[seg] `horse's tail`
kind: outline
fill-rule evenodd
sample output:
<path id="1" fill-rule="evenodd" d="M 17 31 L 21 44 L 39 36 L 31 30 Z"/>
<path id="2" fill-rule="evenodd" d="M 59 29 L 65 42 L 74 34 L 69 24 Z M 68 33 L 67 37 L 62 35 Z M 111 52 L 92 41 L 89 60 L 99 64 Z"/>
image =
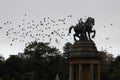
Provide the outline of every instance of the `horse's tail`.
<path id="1" fill-rule="evenodd" d="M 69 28 L 69 32 L 70 34 L 73 27 L 74 29 L 74 26 L 72 26 Z"/>

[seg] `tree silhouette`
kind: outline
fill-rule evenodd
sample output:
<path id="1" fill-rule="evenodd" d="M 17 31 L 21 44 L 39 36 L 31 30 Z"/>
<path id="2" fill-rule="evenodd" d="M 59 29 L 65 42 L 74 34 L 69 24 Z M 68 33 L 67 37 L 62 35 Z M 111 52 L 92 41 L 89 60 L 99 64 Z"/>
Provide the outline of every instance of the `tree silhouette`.
<path id="1" fill-rule="evenodd" d="M 72 44 L 69 42 L 68 42 L 64 45 L 63 49 L 64 53 L 63 52 L 64 57 L 68 58 L 70 53 L 71 47 L 72 49 Z"/>

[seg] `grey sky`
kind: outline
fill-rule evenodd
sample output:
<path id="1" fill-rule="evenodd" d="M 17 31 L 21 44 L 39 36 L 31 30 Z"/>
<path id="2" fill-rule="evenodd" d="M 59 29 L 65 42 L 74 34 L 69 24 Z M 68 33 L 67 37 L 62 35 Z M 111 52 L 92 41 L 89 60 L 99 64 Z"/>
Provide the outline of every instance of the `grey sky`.
<path id="1" fill-rule="evenodd" d="M 0 0 L 0 26 L 2 27 L 4 26 L 3 23 L 7 21 L 11 21 L 12 23 L 12 25 L 5 26 L 2 30 L 0 30 L 0 54 L 2 54 L 4 56 L 8 57 L 8 55 L 12 54 L 16 54 L 19 52 L 23 52 L 24 46 L 24 45 L 25 44 L 17 42 L 16 41 L 15 46 L 9 46 L 10 42 L 10 41 L 5 35 L 5 33 L 7 29 L 16 25 L 20 24 L 22 19 L 24 18 L 23 14 L 27 14 L 29 15 L 27 19 L 33 19 L 37 21 L 42 18 L 45 17 L 51 17 L 56 19 L 57 18 L 62 18 L 68 15 L 71 15 L 72 13 L 73 17 L 69 20 L 68 21 L 68 27 L 73 24 L 75 24 L 77 20 L 81 17 L 84 18 L 84 16 L 90 16 L 94 18 L 95 18 L 95 24 L 94 28 L 96 29 L 97 33 L 96 38 L 92 40 L 94 40 L 98 48 L 100 51 L 102 46 L 105 50 L 107 47 L 108 52 L 114 54 L 114 55 L 118 55 L 120 51 L 120 47 L 119 43 L 120 39 L 119 35 L 120 33 L 120 1 L 118 0 Z M 55 44 L 58 48 L 62 48 L 62 47 L 64 43 L 63 43 L 60 45 Z M 105 39 L 109 37 L 111 38 L 108 40 Z M 114 24 L 112 25 L 109 24 Z M 105 28 L 103 27 L 106 26 Z M 72 43 L 72 40 L 71 41 Z M 113 48 L 110 48 L 111 47 Z"/>

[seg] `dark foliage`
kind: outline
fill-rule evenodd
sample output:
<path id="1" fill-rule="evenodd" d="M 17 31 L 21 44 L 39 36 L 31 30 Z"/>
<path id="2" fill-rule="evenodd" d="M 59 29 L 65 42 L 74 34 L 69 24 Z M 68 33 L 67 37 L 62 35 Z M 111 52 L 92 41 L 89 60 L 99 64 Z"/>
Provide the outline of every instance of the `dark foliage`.
<path id="1" fill-rule="evenodd" d="M 60 54 L 60 51 L 54 47 L 50 47 L 49 44 L 50 43 L 36 42 L 31 42 L 25 49 L 24 53 L 22 54 L 26 57 L 20 57 L 17 55 L 10 56 L 4 63 L 2 62 L 0 62 L 0 79 L 7 80 L 54 80 L 56 75 L 57 74 L 58 74 L 61 80 L 67 80 L 68 78 L 68 63 L 66 58 Z"/>
<path id="2" fill-rule="evenodd" d="M 59 75 L 60 79 L 61 80 L 68 80 L 68 70 L 69 66 L 68 61 L 69 52 L 71 49 L 71 43 L 66 43 L 63 49 L 64 49 L 64 54 L 61 54 L 58 49 L 54 48 L 56 47 L 51 47 L 50 48 L 49 43 L 35 42 L 31 42 L 25 49 L 25 50 L 23 54 L 26 57 L 20 57 L 17 55 L 10 56 L 6 61 L 1 61 L 0 59 L 0 80 L 54 80 L 57 73 Z M 120 56 L 118 56 L 115 58 L 113 58 L 112 54 L 107 54 L 109 53 L 102 52 L 102 54 L 100 54 L 102 58 L 101 61 L 101 80 L 119 80 L 120 76 L 119 77 L 120 71 Z"/>

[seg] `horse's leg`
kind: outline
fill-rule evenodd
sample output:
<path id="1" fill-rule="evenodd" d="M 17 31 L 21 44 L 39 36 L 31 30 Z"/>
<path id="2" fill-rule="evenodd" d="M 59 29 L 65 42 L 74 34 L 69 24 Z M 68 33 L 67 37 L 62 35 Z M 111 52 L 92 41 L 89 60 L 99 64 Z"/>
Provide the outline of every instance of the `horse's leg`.
<path id="1" fill-rule="evenodd" d="M 80 37 L 79 34 L 74 34 L 74 40 L 77 41 L 79 41 L 75 38 L 78 37 L 80 41 Z"/>
<path id="2" fill-rule="evenodd" d="M 96 31 L 94 30 L 90 31 L 94 33 L 94 35 L 92 35 L 92 38 L 94 38 L 96 34 Z"/>
<path id="3" fill-rule="evenodd" d="M 90 33 L 88 30 L 87 34 L 88 32 L 88 36 L 89 40 L 91 40 Z"/>
<path id="4" fill-rule="evenodd" d="M 74 40 L 77 41 L 75 35 L 76 37 L 76 34 L 72 35 L 74 36 Z"/>
<path id="5" fill-rule="evenodd" d="M 76 35 L 79 39 L 80 41 L 80 37 L 79 34 L 76 34 Z"/>

